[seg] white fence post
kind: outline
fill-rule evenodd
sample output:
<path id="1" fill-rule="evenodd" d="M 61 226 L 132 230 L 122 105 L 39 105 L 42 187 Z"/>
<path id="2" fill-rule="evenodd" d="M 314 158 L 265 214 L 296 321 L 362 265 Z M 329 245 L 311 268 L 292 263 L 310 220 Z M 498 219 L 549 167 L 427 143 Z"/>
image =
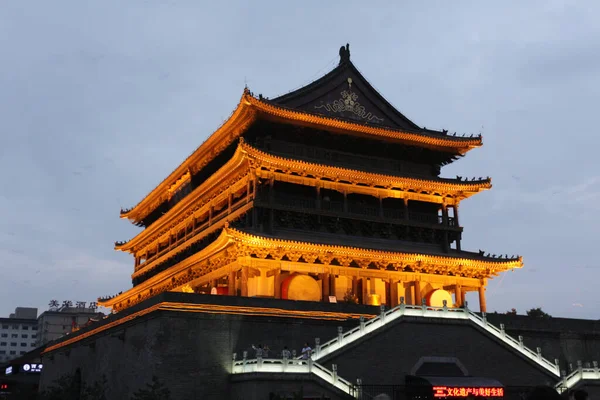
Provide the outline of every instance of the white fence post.
<path id="1" fill-rule="evenodd" d="M 360 318 L 360 328 L 359 328 L 361 333 L 363 333 L 365 328 L 365 319 L 363 315 L 361 315 Z"/>
<path id="2" fill-rule="evenodd" d="M 338 335 L 338 342 L 340 346 L 342 345 L 343 337 L 343 327 L 339 326 L 337 327 Z"/>
<path id="3" fill-rule="evenodd" d="M 321 349 L 320 340 L 320 338 L 315 338 L 315 355 L 318 357 L 320 353 Z"/>
<path id="4" fill-rule="evenodd" d="M 233 353 L 232 358 L 232 372 L 234 372 L 235 364 L 237 356 L 237 353 Z"/>
<path id="5" fill-rule="evenodd" d="M 332 372 L 333 384 L 337 383 L 337 377 L 338 379 L 337 372 L 337 364 L 332 364 Z"/>

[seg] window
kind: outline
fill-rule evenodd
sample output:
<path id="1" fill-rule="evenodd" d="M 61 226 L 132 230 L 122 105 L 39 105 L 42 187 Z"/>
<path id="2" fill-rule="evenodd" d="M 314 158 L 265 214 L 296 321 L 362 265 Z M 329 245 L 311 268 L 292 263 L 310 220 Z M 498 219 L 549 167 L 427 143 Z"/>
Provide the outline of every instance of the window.
<path id="1" fill-rule="evenodd" d="M 3 338 L 7 338 L 8 336 L 8 334 L 6 333 L 2 333 L 1 336 Z"/>
<path id="2" fill-rule="evenodd" d="M 21 355 L 23 355 L 27 353 L 25 351 L 21 351 L 20 354 Z"/>
<path id="3" fill-rule="evenodd" d="M 12 329 L 17 330 L 19 329 L 19 325 L 12 325 Z"/>
<path id="4" fill-rule="evenodd" d="M 18 334 L 11 334 L 11 338 L 18 338 Z"/>
<path id="5" fill-rule="evenodd" d="M 22 333 L 21 338 L 28 338 L 28 335 L 27 334 L 23 334 Z"/>
<path id="6" fill-rule="evenodd" d="M 27 345 L 27 343 L 23 342 L 20 343 L 21 347 L 26 347 Z"/>
<path id="7" fill-rule="evenodd" d="M 16 351 L 12 350 L 10 351 L 10 355 L 15 355 L 16 353 Z"/>
<path id="8" fill-rule="evenodd" d="M 16 342 L 12 342 L 11 341 L 10 346 L 15 347 L 17 346 L 17 343 Z"/>
<path id="9" fill-rule="evenodd" d="M 36 343 L 35 342 L 31 342 L 31 347 L 35 347 L 36 345 Z"/>
<path id="10" fill-rule="evenodd" d="M 6 354 L 6 351 L 4 350 L 0 350 L 0 355 L 2 355 Z"/>
<path id="11" fill-rule="evenodd" d="M 27 325 L 23 325 L 22 328 L 22 330 L 29 330 L 29 326 Z"/>
<path id="12" fill-rule="evenodd" d="M 35 338 L 38 336 L 36 334 L 32 334 L 31 337 L 31 338 Z"/>
<path id="13" fill-rule="evenodd" d="M 2 329 L 7 329 L 10 327 L 7 325 L 2 325 Z"/>
<path id="14" fill-rule="evenodd" d="M 37 330 L 37 326 L 32 326 L 32 330 Z"/>
<path id="15" fill-rule="evenodd" d="M 0 346 L 6 346 L 7 344 L 7 342 L 0 342 Z"/>

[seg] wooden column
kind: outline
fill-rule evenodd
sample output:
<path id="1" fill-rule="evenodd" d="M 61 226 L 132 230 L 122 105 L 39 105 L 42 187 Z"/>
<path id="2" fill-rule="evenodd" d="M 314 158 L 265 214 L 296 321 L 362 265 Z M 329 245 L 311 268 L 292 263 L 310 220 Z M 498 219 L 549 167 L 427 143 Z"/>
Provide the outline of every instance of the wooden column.
<path id="1" fill-rule="evenodd" d="M 352 279 L 352 294 L 356 296 L 357 298 L 359 297 L 358 288 L 358 278 L 355 276 L 353 276 Z"/>
<path id="2" fill-rule="evenodd" d="M 421 305 L 422 301 L 421 292 L 420 281 L 415 281 L 414 283 L 415 301 L 415 305 Z"/>
<path id="3" fill-rule="evenodd" d="M 480 310 L 483 314 L 483 312 L 488 312 L 485 310 L 487 310 L 485 294 L 485 288 L 486 287 L 482 286 L 478 288 L 479 296 Z"/>
<path id="4" fill-rule="evenodd" d="M 457 283 L 455 286 L 455 295 L 457 307 L 462 308 L 463 306 L 463 297 L 461 285 Z"/>
<path id="5" fill-rule="evenodd" d="M 317 185 L 315 188 L 316 190 L 316 201 L 315 206 L 316 204 L 316 209 L 321 209 L 321 197 L 320 190 L 321 190 L 320 186 Z"/>
<path id="6" fill-rule="evenodd" d="M 348 212 L 348 207 L 347 192 L 344 192 L 343 195 L 344 196 L 343 203 L 343 212 L 346 213 Z"/>
<path id="7" fill-rule="evenodd" d="M 228 214 L 232 213 L 231 212 L 232 204 L 232 200 L 233 200 L 232 198 L 233 196 L 230 192 L 228 195 Z"/>
<path id="8" fill-rule="evenodd" d="M 330 274 L 330 285 L 329 289 L 330 293 L 330 296 L 336 296 L 336 277 L 334 274 Z"/>
<path id="9" fill-rule="evenodd" d="M 390 278 L 389 280 L 389 284 L 390 290 L 389 289 L 390 297 L 389 304 L 392 308 L 397 306 L 398 304 L 398 283 L 394 278 Z"/>
<path id="10" fill-rule="evenodd" d="M 404 203 L 404 208 L 403 210 L 404 214 L 404 218 L 405 220 L 409 220 L 408 203 L 408 198 L 405 198 L 403 199 Z"/>
<path id="11" fill-rule="evenodd" d="M 246 205 L 250 200 L 251 182 L 251 181 L 252 180 L 248 179 L 246 189 Z"/>
<path id="12" fill-rule="evenodd" d="M 228 295 L 231 296 L 235 296 L 236 294 L 236 271 L 232 271 L 229 273 L 228 284 Z"/>
<path id="13" fill-rule="evenodd" d="M 392 286 L 393 284 L 391 279 L 386 279 L 388 280 L 383 280 L 385 285 L 385 303 L 388 307 L 392 308 Z"/>
<path id="14" fill-rule="evenodd" d="M 460 226 L 459 222 L 458 211 L 458 204 L 455 204 L 454 207 L 454 216 L 455 224 L 458 228 Z"/>
<path id="15" fill-rule="evenodd" d="M 330 294 L 330 288 L 329 286 L 330 282 L 329 273 L 325 273 L 321 274 L 322 294 L 322 301 L 324 302 L 328 302 L 329 292 Z"/>
<path id="16" fill-rule="evenodd" d="M 362 283 L 362 304 L 368 304 L 368 285 L 369 283 L 367 279 L 367 278 L 362 277 L 364 278 L 360 278 Z"/>
<path id="17" fill-rule="evenodd" d="M 217 286 L 217 280 L 213 279 L 210 282 L 210 288 L 212 291 L 212 288 L 216 288 Z"/>
<path id="18" fill-rule="evenodd" d="M 456 228 L 460 227 L 458 212 L 458 208 L 460 207 L 456 203 L 453 207 L 454 220 L 454 224 Z M 462 233 L 458 231 L 456 238 L 456 249 L 461 252 L 461 245 Z"/>
<path id="19" fill-rule="evenodd" d="M 270 179 L 269 186 L 269 205 L 272 206 L 274 203 L 274 199 L 275 195 L 274 190 L 274 183 L 275 181 L 273 177 Z M 273 232 L 274 226 L 274 210 L 272 207 L 269 210 L 269 221 L 268 232 Z"/>
<path id="20" fill-rule="evenodd" d="M 446 204 L 442 204 L 442 224 L 444 228 L 443 233 L 443 237 L 442 241 L 443 251 L 448 252 L 450 248 L 449 239 L 449 233 L 447 229 L 444 229 L 449 226 L 448 211 L 447 206 Z"/>
<path id="21" fill-rule="evenodd" d="M 379 198 L 379 216 L 383 218 L 384 216 L 383 203 L 383 199 L 380 195 Z"/>
<path id="22" fill-rule="evenodd" d="M 248 287 L 249 271 L 249 267 L 247 266 L 242 266 L 241 271 L 241 296 L 246 297 L 248 296 Z"/>
<path id="23" fill-rule="evenodd" d="M 279 268 L 275 270 L 274 277 L 274 298 L 279 299 L 281 298 L 281 271 Z"/>

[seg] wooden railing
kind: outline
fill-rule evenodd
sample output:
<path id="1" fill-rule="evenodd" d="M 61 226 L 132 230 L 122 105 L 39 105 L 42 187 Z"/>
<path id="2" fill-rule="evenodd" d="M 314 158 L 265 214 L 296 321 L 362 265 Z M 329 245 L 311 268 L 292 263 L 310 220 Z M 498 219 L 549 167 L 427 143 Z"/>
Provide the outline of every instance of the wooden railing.
<path id="1" fill-rule="evenodd" d="M 312 198 L 297 196 L 287 196 L 279 193 L 274 196 L 273 205 L 287 207 L 302 210 L 318 210 L 340 214 L 368 216 L 369 217 L 390 219 L 396 221 L 405 220 L 405 211 L 401 209 L 381 208 L 374 206 L 351 202 L 347 202 L 347 211 L 344 211 L 344 203 L 340 201 L 322 200 L 319 208 L 316 199 Z M 444 225 L 443 217 L 438 215 L 413 211 L 408 212 L 408 221 L 429 225 Z M 264 205 L 268 205 L 268 195 L 262 195 L 256 199 Z M 457 227 L 453 217 L 448 217 L 448 227 Z"/>

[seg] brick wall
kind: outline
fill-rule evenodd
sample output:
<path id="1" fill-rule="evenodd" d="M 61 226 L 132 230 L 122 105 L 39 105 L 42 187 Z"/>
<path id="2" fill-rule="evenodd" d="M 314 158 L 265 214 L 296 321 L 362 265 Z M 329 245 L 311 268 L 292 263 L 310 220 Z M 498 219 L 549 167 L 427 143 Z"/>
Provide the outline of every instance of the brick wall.
<path id="1" fill-rule="evenodd" d="M 232 353 L 237 352 L 240 359 L 244 350 L 249 351 L 249 358 L 255 358 L 250 345 L 267 344 L 278 356 L 284 345 L 299 352 L 304 342 L 314 343 L 314 337 L 320 337 L 324 341 L 334 337 L 337 333 L 337 326 L 341 325 L 348 329 L 358 323 L 314 320 L 297 318 L 264 317 L 217 314 L 158 311 L 72 345 L 60 349 L 43 357 L 45 365 L 40 384 L 43 388 L 62 375 L 75 373 L 76 368 L 80 368 L 83 382 L 91 382 L 106 374 L 110 388 L 108 398 L 128 399 L 139 388 L 144 386 L 155 375 L 168 385 L 174 399 L 189 398 L 192 392 L 197 399 L 227 399 L 230 395 L 229 374 L 232 361 Z"/>
<path id="2" fill-rule="evenodd" d="M 153 375 L 158 376 L 171 390 L 173 399 L 185 398 L 222 399 L 234 398 L 246 390 L 264 393 L 268 385 L 257 383 L 231 384 L 229 372 L 234 351 L 241 358 L 245 349 L 253 359 L 252 344 L 267 344 L 277 356 L 285 345 L 299 352 L 304 342 L 314 343 L 314 338 L 319 337 L 324 342 L 337 336 L 337 326 L 343 326 L 345 331 L 357 325 L 357 321 L 343 322 L 297 318 L 163 311 L 155 311 L 43 356 L 44 368 L 40 384 L 43 388 L 63 374 L 73 374 L 79 367 L 84 382 L 92 382 L 103 375 L 107 377 L 109 384 L 108 398 L 129 400 L 132 393 L 150 381 Z M 463 321 L 411 319 L 406 318 L 390 326 L 378 334 L 320 363 L 330 368 L 332 363 L 337 363 L 339 376 L 354 382 L 359 377 L 367 384 L 403 384 L 405 376 L 422 356 L 442 356 L 459 358 L 471 375 L 494 378 L 510 386 L 530 386 L 553 383 L 553 379 L 528 360 L 523 359 L 501 343 Z M 130 314 L 163 301 L 219 304 L 360 313 L 378 313 L 378 308 L 352 305 L 281 301 L 270 299 L 248 299 L 233 297 L 170 293 L 149 300 L 131 309 L 110 317 L 95 326 L 84 329 L 63 340 L 81 335 L 90 330 L 126 317 Z M 548 341 L 549 352 L 557 350 L 550 333 Z"/>

